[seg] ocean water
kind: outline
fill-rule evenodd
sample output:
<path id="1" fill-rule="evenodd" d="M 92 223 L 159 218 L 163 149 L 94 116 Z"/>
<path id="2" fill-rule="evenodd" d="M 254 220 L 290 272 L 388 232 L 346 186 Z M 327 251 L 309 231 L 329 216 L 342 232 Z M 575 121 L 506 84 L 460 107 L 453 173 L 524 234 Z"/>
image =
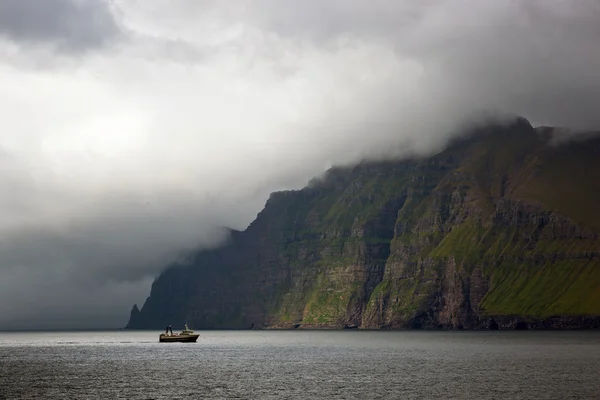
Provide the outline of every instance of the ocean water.
<path id="1" fill-rule="evenodd" d="M 100 332 L 54 332 L 0 333 L 0 399 L 210 399 L 214 398 L 271 399 L 389 399 L 600 399 L 600 332 L 434 332 L 412 331 L 395 332 L 361 331 L 198 331 L 201 335 L 197 343 L 158 343 L 159 331 L 104 331 Z"/>

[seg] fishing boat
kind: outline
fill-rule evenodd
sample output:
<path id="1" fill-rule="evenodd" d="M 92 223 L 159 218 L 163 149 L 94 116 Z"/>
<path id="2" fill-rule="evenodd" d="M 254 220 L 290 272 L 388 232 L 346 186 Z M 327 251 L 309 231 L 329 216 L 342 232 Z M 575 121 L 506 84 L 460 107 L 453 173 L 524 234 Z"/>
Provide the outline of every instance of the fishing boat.
<path id="1" fill-rule="evenodd" d="M 178 334 L 174 334 L 170 326 L 167 329 L 165 333 L 161 333 L 159 337 L 159 342 L 196 342 L 200 334 L 196 334 L 188 328 L 187 324 L 185 324 L 185 328 Z"/>

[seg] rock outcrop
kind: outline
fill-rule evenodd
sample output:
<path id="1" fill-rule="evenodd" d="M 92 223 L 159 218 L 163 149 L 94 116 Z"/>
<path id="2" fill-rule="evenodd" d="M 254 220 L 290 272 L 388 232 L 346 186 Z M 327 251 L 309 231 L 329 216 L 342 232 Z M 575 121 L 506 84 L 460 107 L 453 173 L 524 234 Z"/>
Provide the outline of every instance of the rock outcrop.
<path id="1" fill-rule="evenodd" d="M 398 161 L 366 162 L 350 168 L 334 168 L 302 190 L 273 193 L 256 219 L 244 232 L 232 232 L 230 240 L 220 248 L 193 253 L 187 262 L 169 266 L 153 283 L 150 295 L 141 310 L 134 306 L 127 328 L 160 328 L 172 322 L 185 320 L 196 329 L 225 328 L 353 328 L 386 329 L 413 328 L 486 329 L 563 329 L 600 328 L 600 139 L 553 145 L 552 129 L 535 130 L 522 118 L 511 125 L 487 127 L 452 144 L 447 150 L 428 158 Z"/>

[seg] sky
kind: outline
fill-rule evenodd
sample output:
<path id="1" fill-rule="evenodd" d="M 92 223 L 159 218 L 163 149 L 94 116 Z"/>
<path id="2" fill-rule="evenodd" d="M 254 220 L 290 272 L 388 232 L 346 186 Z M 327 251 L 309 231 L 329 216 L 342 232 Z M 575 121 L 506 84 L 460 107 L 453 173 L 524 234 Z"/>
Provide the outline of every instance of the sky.
<path id="1" fill-rule="evenodd" d="M 365 157 L 400 156 L 408 151 L 424 155 L 439 150 L 465 123 L 486 115 L 522 115 L 535 124 L 587 130 L 600 128 L 600 2 L 593 0 L 508 0 L 504 1 L 448 0 L 401 1 L 393 0 L 243 0 L 232 2 L 207 0 L 0 0 L 0 269 L 0 329 L 124 327 L 133 304 L 143 305 L 153 279 L 168 262 L 190 249 L 216 246 L 225 236 L 224 226 L 243 230 L 255 217 L 272 191 L 299 188 L 331 166 L 355 162 Z"/>

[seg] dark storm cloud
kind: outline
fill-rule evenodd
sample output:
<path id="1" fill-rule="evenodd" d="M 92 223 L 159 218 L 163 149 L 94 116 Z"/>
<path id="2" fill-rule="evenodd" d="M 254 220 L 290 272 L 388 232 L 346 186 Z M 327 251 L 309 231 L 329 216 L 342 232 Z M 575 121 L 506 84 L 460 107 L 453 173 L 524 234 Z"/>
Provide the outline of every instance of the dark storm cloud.
<path id="1" fill-rule="evenodd" d="M 60 50 L 77 52 L 102 47 L 109 41 L 119 36 L 121 32 L 119 26 L 110 10 L 108 2 L 101 0 L 1 0 L 0 5 L 0 36 L 4 36 L 13 42 L 28 44 L 43 44 L 56 45 Z"/>

